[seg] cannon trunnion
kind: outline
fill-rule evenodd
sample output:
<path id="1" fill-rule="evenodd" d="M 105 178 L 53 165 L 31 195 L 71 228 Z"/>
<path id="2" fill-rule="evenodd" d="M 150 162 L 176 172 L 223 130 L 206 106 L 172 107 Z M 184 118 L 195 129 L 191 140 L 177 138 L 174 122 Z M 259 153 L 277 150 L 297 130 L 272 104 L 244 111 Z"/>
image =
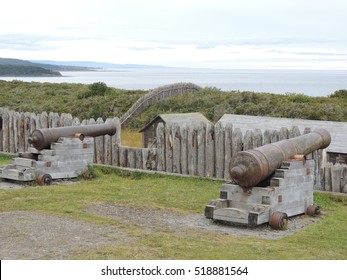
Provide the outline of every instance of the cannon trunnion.
<path id="1" fill-rule="evenodd" d="M 205 208 L 205 216 L 213 220 L 256 226 L 261 224 L 268 223 L 275 229 L 282 229 L 286 228 L 288 217 L 306 213 L 312 215 L 319 213 L 319 207 L 313 204 L 313 188 L 315 160 L 306 160 L 306 156 L 316 150 L 325 148 L 329 145 L 331 140 L 329 132 L 323 129 L 318 129 L 308 134 L 266 145 L 252 150 L 239 152 L 233 156 L 230 166 L 230 175 L 232 182 L 224 184 L 221 188 L 219 199 L 212 200 Z"/>

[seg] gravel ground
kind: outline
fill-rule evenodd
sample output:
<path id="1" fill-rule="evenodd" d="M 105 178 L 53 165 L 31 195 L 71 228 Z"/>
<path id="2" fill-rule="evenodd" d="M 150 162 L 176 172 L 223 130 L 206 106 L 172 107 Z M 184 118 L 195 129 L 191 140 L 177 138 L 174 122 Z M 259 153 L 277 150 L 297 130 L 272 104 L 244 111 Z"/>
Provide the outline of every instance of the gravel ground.
<path id="1" fill-rule="evenodd" d="M 71 259 L 74 253 L 83 253 L 90 249 L 104 246 L 108 244 L 115 244 L 125 242 L 129 239 L 125 233 L 112 226 L 102 226 L 91 223 L 65 218 L 48 215 L 37 212 L 21 211 L 5 212 L 0 213 L 0 259 L 53 259 L 57 260 L 64 259 Z"/>
<path id="2" fill-rule="evenodd" d="M 293 234 L 299 230 L 313 223 L 318 220 L 318 218 L 305 216 L 290 217 L 287 230 L 274 230 L 267 224 L 262 225 L 254 228 L 238 225 L 232 225 L 224 223 L 216 222 L 206 218 L 203 214 L 196 214 L 182 215 L 172 211 L 166 210 L 157 210 L 145 208 L 137 208 L 124 205 L 93 205 L 86 210 L 97 215 L 103 216 L 136 224 L 146 229 L 156 231 L 156 230 L 165 228 L 171 230 L 191 229 L 222 233 L 235 236 L 254 236 L 269 239 L 279 239 Z"/>
<path id="3" fill-rule="evenodd" d="M 76 254 L 82 254 L 89 250 L 110 245 L 122 244 L 135 239 L 127 235 L 126 230 L 114 225 L 101 225 L 32 211 L 13 211 L 11 212 L 0 212 L 0 259 L 71 259 Z M 204 217 L 203 213 L 184 215 L 168 210 L 139 207 L 132 207 L 125 205 L 101 204 L 89 206 L 86 211 L 96 215 L 139 226 L 145 232 L 155 232 L 169 230 L 182 232 L 187 229 L 219 233 L 234 236 L 250 236 L 268 239 L 279 239 L 293 234 L 311 224 L 319 220 L 319 218 L 301 216 L 290 218 L 287 230 L 283 231 L 274 230 L 267 224 L 254 228 L 218 223 Z M 12 189 L 23 188 L 23 185 L 9 184 L 1 182 L 0 189 Z"/>
<path id="4" fill-rule="evenodd" d="M 114 226 L 100 225 L 36 212 L 24 211 L 0 212 L 0 259 L 71 259 L 75 253 L 81 254 L 91 249 L 111 245 L 120 244 L 132 240 L 125 231 Z M 269 239 L 279 239 L 294 233 L 317 220 L 317 218 L 307 217 L 298 217 L 290 219 L 288 230 L 280 231 L 273 230 L 267 225 L 251 228 L 240 226 L 233 226 L 214 222 L 205 218 L 202 214 L 182 215 L 166 210 L 158 210 L 130 207 L 123 205 L 93 205 L 86 210 L 91 213 L 138 225 L 145 231 L 171 230 L 178 231 L 189 229 L 220 233 L 235 236 L 254 236 Z"/>

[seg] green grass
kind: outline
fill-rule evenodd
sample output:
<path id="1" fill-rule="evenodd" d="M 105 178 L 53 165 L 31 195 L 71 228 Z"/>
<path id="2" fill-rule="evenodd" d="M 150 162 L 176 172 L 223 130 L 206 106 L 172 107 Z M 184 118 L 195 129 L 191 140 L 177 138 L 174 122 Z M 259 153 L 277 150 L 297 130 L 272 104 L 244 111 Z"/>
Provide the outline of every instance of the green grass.
<path id="1" fill-rule="evenodd" d="M 347 259 L 347 197 L 319 193 L 315 194 L 315 200 L 322 207 L 325 214 L 321 215 L 318 221 L 295 234 L 278 240 L 267 240 L 259 237 L 238 237 L 217 233 L 213 233 L 191 229 L 177 230 L 159 229 L 154 232 L 140 226 L 99 216 L 84 210 L 89 206 L 96 204 L 123 204 L 139 208 L 168 209 L 182 214 L 203 213 L 205 205 L 211 200 L 219 197 L 219 188 L 223 182 L 196 178 L 186 178 L 125 172 L 103 167 L 95 167 L 96 178 L 92 180 L 83 180 L 74 184 L 47 186 L 14 190 L 0 190 L 0 211 L 14 211 L 18 210 L 35 211 L 101 224 L 121 227 L 133 241 L 128 241 L 121 244 L 90 250 L 82 255 L 77 253 L 73 258 L 80 259 Z"/>
<path id="2" fill-rule="evenodd" d="M 0 154 L 0 166 L 3 166 L 10 163 L 11 161 L 15 156 L 16 155 L 6 154 Z"/>

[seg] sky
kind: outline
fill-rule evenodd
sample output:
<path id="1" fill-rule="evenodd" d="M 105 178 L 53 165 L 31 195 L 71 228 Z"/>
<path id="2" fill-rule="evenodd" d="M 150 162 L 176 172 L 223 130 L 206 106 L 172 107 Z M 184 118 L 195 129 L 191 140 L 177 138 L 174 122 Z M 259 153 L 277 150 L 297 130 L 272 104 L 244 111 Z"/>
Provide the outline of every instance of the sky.
<path id="1" fill-rule="evenodd" d="M 183 67 L 227 69 L 342 69 L 347 70 L 347 0 L 163 0 L 61 0 L 57 1 L 37 0 L 12 0 L 1 2 L 0 31 L 0 57 L 31 60 L 82 61 L 92 61 L 122 64 L 141 64 Z"/>

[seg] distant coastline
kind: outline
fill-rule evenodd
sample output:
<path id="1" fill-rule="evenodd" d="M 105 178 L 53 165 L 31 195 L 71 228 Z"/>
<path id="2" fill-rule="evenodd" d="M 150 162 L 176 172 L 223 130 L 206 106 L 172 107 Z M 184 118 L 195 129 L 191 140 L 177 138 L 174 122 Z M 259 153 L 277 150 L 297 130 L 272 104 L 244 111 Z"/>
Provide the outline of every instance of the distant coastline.
<path id="1" fill-rule="evenodd" d="M 65 65 L 51 64 L 31 62 L 31 61 L 9 58 L 0 58 L 0 77 L 62 77 L 61 71 L 96 71 L 96 68 L 80 66 Z"/>

